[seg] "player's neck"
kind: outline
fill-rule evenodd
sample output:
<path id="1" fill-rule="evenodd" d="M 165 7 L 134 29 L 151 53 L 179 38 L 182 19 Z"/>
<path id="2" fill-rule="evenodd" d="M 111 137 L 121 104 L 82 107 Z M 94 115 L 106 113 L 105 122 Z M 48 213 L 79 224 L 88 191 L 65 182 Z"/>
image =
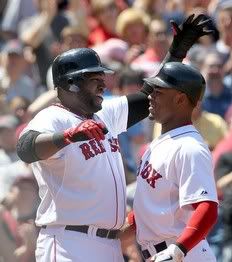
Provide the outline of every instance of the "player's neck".
<path id="1" fill-rule="evenodd" d="M 65 105 L 61 103 L 55 103 L 57 104 L 53 104 L 55 105 L 63 108 L 75 114 L 84 119 L 92 119 L 93 117 L 93 113 L 87 113 L 82 111 L 84 110 L 79 109 L 81 110 L 77 110 Z"/>

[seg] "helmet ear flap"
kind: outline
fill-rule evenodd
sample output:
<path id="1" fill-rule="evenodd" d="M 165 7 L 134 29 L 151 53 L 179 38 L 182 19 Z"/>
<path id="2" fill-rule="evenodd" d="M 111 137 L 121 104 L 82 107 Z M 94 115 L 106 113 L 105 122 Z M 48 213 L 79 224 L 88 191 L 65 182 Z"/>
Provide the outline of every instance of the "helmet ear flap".
<path id="1" fill-rule="evenodd" d="M 68 78 L 67 83 L 68 81 L 68 90 L 72 92 L 75 92 L 76 93 L 80 91 L 80 89 L 76 82 L 75 81 L 75 85 L 74 82 L 73 78 Z"/>

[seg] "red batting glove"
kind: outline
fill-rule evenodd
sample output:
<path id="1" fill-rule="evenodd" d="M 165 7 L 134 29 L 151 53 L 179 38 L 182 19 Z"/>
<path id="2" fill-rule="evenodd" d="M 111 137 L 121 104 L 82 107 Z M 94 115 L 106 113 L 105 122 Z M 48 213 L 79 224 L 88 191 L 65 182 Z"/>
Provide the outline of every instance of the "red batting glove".
<path id="1" fill-rule="evenodd" d="M 105 136 L 104 134 L 105 134 L 108 132 L 106 128 L 102 123 L 98 123 L 92 120 L 85 120 L 77 126 L 72 128 L 70 128 L 64 131 L 64 140 L 66 144 L 69 144 L 74 142 L 87 140 L 92 139 L 100 140 L 104 140 Z"/>

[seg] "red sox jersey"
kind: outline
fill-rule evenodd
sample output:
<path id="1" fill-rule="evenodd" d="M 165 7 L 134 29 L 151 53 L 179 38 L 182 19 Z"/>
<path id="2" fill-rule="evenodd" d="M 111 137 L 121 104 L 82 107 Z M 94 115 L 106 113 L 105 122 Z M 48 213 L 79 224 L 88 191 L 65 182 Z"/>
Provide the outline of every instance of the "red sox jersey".
<path id="1" fill-rule="evenodd" d="M 37 212 L 36 224 L 39 226 L 51 224 L 54 225 L 95 225 L 102 228 L 118 229 L 124 224 L 126 203 L 125 190 L 126 185 L 122 160 L 117 135 L 127 129 L 128 107 L 126 96 L 103 102 L 103 109 L 93 116 L 93 120 L 104 123 L 109 131 L 105 136 L 104 140 L 98 141 L 94 139 L 73 143 L 65 147 L 48 159 L 35 162 L 31 164 L 34 173 L 39 185 L 39 191 L 41 202 Z M 53 105 L 39 112 L 29 124 L 24 131 L 32 130 L 49 133 L 60 132 L 71 127 L 75 127 L 85 119 L 63 108 Z"/>
<path id="2" fill-rule="evenodd" d="M 213 168 L 211 154 L 203 139 L 195 128 L 191 125 L 187 125 L 170 131 L 153 140 L 149 147 L 143 155 L 140 166 L 138 170 L 137 185 L 134 202 L 134 210 L 137 227 L 137 239 L 140 245 L 147 245 L 150 241 L 157 243 L 179 236 L 182 232 L 193 210 L 190 204 L 208 200 L 217 202 L 217 196 L 215 182 L 213 174 Z"/>

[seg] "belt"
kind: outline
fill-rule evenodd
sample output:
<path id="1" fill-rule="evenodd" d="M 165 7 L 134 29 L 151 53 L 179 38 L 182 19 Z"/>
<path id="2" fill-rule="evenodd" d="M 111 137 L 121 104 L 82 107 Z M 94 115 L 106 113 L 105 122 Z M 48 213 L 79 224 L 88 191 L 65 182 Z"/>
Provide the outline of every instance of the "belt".
<path id="1" fill-rule="evenodd" d="M 155 245 L 154 246 L 154 247 L 156 251 L 156 253 L 160 252 L 167 248 L 167 245 L 165 241 L 162 242 Z M 145 260 L 151 257 L 152 256 L 149 251 L 150 250 L 146 249 L 141 251 L 142 255 Z"/>
<path id="2" fill-rule="evenodd" d="M 99 227 L 96 231 L 96 236 L 103 238 L 114 239 L 116 239 L 118 234 L 119 230 L 111 230 L 100 228 Z M 90 226 L 86 225 L 66 225 L 65 228 L 65 230 L 67 230 L 79 232 L 83 233 L 88 234 L 88 230 Z M 48 226 L 44 225 L 40 227 L 46 229 L 47 227 Z"/>

